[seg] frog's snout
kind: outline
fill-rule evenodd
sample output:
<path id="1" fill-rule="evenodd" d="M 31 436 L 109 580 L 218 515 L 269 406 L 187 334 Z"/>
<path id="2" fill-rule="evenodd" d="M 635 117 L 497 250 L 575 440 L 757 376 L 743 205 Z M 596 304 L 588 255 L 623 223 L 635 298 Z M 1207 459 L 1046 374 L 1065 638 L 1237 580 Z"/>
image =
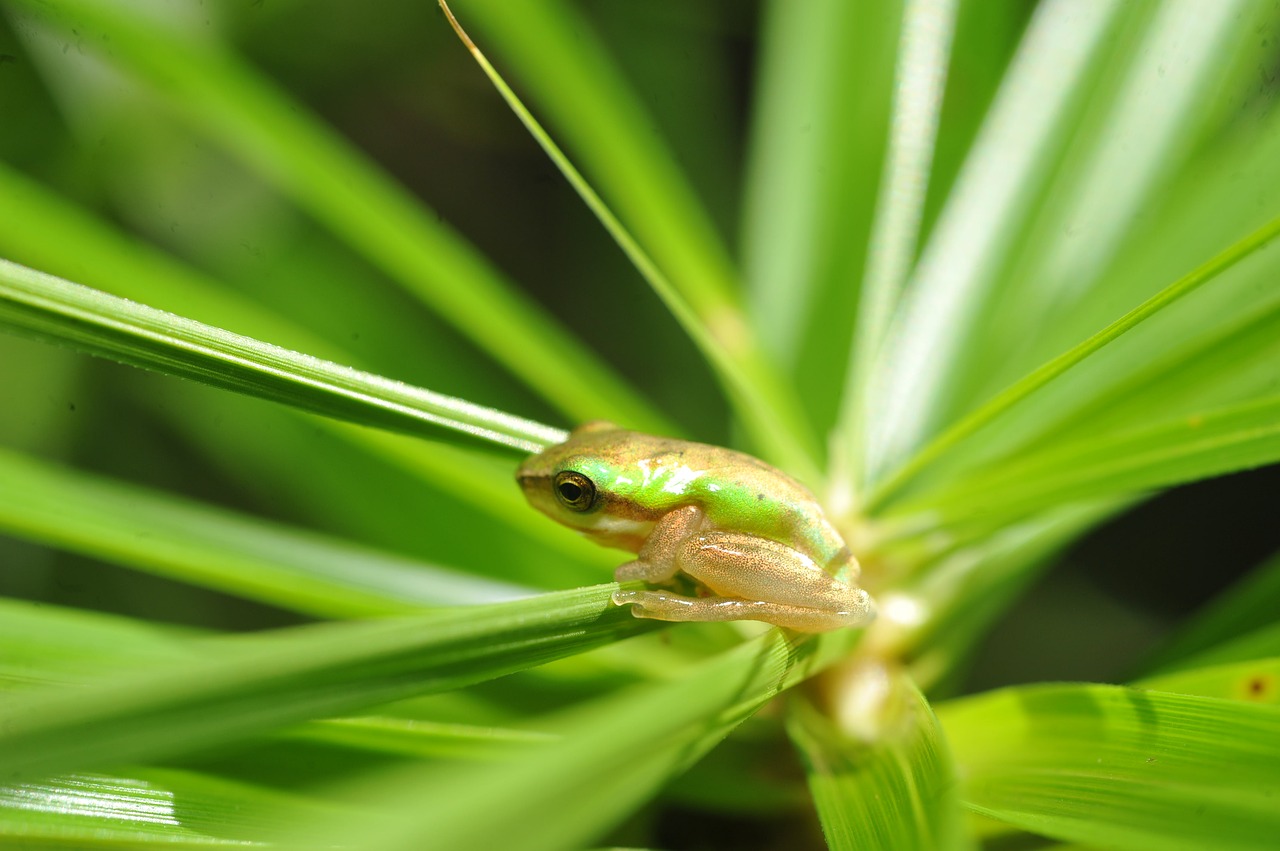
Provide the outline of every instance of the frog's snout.
<path id="1" fill-rule="evenodd" d="M 519 470 L 516 476 L 516 481 L 527 501 L 546 514 L 548 502 L 552 498 L 551 489 L 546 476 L 523 470 Z"/>

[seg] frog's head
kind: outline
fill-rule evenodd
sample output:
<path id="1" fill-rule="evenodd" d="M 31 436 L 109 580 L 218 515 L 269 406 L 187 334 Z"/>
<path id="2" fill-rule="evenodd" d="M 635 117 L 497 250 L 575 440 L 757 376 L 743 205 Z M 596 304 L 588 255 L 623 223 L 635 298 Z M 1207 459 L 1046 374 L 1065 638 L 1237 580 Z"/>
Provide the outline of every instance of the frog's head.
<path id="1" fill-rule="evenodd" d="M 583 533 L 602 545 L 637 551 L 653 527 L 653 518 L 641 515 L 633 501 L 614 489 L 618 475 L 633 455 L 634 433 L 605 421 L 591 421 L 573 430 L 566 442 L 549 447 L 524 461 L 517 471 L 517 479 L 527 499 L 534 507 L 558 522 Z"/>

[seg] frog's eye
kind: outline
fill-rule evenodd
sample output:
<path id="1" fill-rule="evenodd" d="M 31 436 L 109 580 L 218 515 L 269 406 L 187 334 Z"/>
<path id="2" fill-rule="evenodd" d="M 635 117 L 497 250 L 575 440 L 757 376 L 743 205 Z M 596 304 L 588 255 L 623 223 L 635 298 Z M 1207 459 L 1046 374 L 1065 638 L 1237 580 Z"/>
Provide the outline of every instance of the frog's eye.
<path id="1" fill-rule="evenodd" d="M 575 471 L 566 470 L 558 473 L 554 480 L 553 486 L 557 497 L 563 505 L 573 511 L 582 512 L 590 510 L 594 505 L 597 491 L 593 482 L 587 477 Z"/>

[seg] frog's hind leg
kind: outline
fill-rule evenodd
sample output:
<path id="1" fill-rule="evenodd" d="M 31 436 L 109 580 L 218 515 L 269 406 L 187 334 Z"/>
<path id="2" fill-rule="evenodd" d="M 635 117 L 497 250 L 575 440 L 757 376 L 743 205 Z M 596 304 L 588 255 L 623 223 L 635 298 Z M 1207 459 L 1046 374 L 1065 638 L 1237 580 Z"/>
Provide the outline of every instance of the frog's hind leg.
<path id="1" fill-rule="evenodd" d="M 863 623 L 872 619 L 874 608 L 865 592 L 855 586 L 840 581 L 821 568 L 806 554 L 778 542 L 733 532 L 708 532 L 686 541 L 677 558 L 678 567 L 718 596 L 729 598 L 766 601 L 801 608 L 848 614 L 851 620 Z"/>
<path id="2" fill-rule="evenodd" d="M 663 591 L 617 591 L 611 598 L 616 605 L 631 605 L 634 617 L 684 622 L 756 620 L 803 632 L 823 632 L 845 627 L 859 625 L 864 621 L 848 613 L 804 608 L 782 604 L 717 597 L 694 598 Z"/>

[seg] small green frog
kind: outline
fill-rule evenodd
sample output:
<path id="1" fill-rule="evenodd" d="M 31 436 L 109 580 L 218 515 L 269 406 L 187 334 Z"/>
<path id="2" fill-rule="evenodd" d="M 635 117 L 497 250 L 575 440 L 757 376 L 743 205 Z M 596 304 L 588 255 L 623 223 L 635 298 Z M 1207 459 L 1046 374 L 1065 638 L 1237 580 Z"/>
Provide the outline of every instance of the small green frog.
<path id="1" fill-rule="evenodd" d="M 540 511 L 602 544 L 636 553 L 638 558 L 617 568 L 614 579 L 675 586 L 682 577 L 696 581 L 698 597 L 667 590 L 614 592 L 613 603 L 633 606 L 634 616 L 674 621 L 758 620 L 809 633 L 867 624 L 876 613 L 870 596 L 856 585 L 860 566 L 809 490 L 780 471 L 751 456 L 720 447 L 646 435 L 597 420 L 575 429 L 567 440 L 525 460 L 516 476 L 529 502 Z"/>

